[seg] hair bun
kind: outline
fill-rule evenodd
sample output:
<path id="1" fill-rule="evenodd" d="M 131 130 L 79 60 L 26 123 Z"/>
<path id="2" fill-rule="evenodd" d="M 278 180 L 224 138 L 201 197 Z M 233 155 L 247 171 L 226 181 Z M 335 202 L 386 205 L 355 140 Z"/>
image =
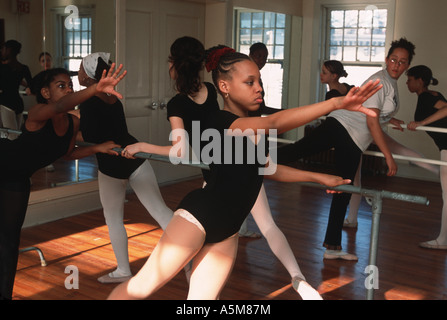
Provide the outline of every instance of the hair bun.
<path id="1" fill-rule="evenodd" d="M 207 58 L 205 67 L 206 67 L 207 72 L 213 71 L 214 70 L 218 67 L 221 57 L 230 52 L 236 52 L 234 49 L 226 46 L 220 46 L 213 50 L 209 53 Z"/>

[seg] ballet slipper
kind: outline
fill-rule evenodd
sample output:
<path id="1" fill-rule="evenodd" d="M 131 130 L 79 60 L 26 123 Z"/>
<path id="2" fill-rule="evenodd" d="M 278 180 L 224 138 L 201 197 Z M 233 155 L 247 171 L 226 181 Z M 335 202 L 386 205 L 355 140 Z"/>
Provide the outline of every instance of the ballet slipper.
<path id="1" fill-rule="evenodd" d="M 423 248 L 434 249 L 443 250 L 447 250 L 447 245 L 445 245 L 439 244 L 437 240 L 432 240 L 430 241 L 422 242 L 418 245 Z"/>
<path id="2" fill-rule="evenodd" d="M 324 259 L 333 260 L 337 259 L 344 260 L 353 261 L 357 261 L 358 259 L 358 257 L 356 255 L 347 253 L 343 251 L 339 250 L 326 250 L 324 254 Z"/>
<path id="3" fill-rule="evenodd" d="M 102 276 L 97 279 L 100 283 L 106 284 L 115 283 L 121 283 L 126 281 L 132 278 L 132 276 L 114 277 L 110 275 L 112 274 L 107 274 L 103 276 Z"/>
<path id="4" fill-rule="evenodd" d="M 292 285 L 296 292 L 297 291 L 303 300 L 323 300 L 323 299 L 317 290 L 316 290 L 308 283 L 303 279 L 299 277 L 294 277 L 292 280 Z"/>

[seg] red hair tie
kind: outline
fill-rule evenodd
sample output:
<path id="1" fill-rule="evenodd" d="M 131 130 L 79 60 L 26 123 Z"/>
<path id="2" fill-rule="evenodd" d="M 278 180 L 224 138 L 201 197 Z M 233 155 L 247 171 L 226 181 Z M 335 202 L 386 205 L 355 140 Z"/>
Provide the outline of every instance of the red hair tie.
<path id="1" fill-rule="evenodd" d="M 212 52 L 208 58 L 208 60 L 206 64 L 206 68 L 207 72 L 209 72 L 216 69 L 222 56 L 230 52 L 236 52 L 233 48 L 227 47 L 223 47 Z"/>

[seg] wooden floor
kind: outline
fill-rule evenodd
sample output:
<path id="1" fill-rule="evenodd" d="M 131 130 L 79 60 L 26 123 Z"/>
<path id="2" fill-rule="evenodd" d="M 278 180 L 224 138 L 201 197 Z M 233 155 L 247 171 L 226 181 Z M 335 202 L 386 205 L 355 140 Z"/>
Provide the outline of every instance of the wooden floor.
<path id="1" fill-rule="evenodd" d="M 363 177 L 364 187 L 427 196 L 431 202 L 429 207 L 384 199 L 380 228 L 378 260 L 379 276 L 379 288 L 373 297 L 377 300 L 447 300 L 447 252 L 418 248 L 419 242 L 433 239 L 439 233 L 440 215 L 442 202 L 439 183 L 380 176 Z M 115 285 L 100 284 L 96 279 L 105 273 L 114 269 L 115 261 L 101 210 L 23 230 L 21 247 L 37 246 L 42 250 L 49 265 L 42 268 L 36 252 L 27 252 L 20 255 L 13 299 L 30 300 L 101 300 L 106 298 Z M 358 255 L 359 262 L 324 260 L 322 243 L 326 227 L 330 197 L 323 190 L 305 186 L 265 181 L 266 188 L 275 221 L 287 238 L 309 283 L 318 289 L 325 300 L 366 300 L 365 269 L 368 265 L 371 221 L 371 209 L 363 199 L 359 216 L 359 229 L 344 229 L 342 246 L 348 251 Z M 291 287 L 289 275 L 270 250 L 264 238 L 254 240 L 242 238 L 240 242 L 238 256 L 234 270 L 221 296 L 221 300 L 301 300 Z M 128 233 L 131 265 L 134 272 L 138 271 L 153 249 L 163 232 L 144 210 L 134 195 L 129 195 L 125 208 L 125 222 Z M 149 299 L 156 300 L 181 300 L 186 298 L 188 288 L 184 275 L 181 273 Z M 192 189 L 201 186 L 200 179 L 164 187 L 160 189 L 169 207 L 175 208 L 180 199 Z M 73 265 L 79 272 L 79 289 L 66 290 L 65 281 L 72 275 Z M 250 229 L 256 229 L 255 225 L 250 217 Z"/>

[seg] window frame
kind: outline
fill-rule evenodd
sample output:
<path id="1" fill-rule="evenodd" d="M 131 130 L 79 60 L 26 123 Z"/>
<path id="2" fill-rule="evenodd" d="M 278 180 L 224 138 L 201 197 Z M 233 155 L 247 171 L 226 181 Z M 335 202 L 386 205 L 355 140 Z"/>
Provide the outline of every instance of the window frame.
<path id="1" fill-rule="evenodd" d="M 279 65 L 283 71 L 283 76 L 281 90 L 281 101 L 279 101 L 279 105 L 269 107 L 280 108 L 287 104 L 287 97 L 288 91 L 286 81 L 289 75 L 290 43 L 291 21 L 290 15 L 278 12 L 260 10 L 243 8 L 234 8 L 234 25 L 233 42 L 235 50 L 248 54 L 248 50 L 241 50 L 241 46 L 240 39 L 241 35 L 240 30 L 242 29 L 240 15 L 242 13 L 263 13 L 265 22 L 265 14 L 284 15 L 284 28 L 277 28 L 276 17 L 275 18 L 275 23 L 273 27 L 268 27 L 266 28 L 264 24 L 262 28 L 245 28 L 247 29 L 273 29 L 276 34 L 278 30 L 283 30 L 284 34 L 284 42 L 278 44 L 275 36 L 273 44 L 266 43 L 264 37 L 266 32 L 262 32 L 262 41 L 267 47 L 269 51 L 269 56 L 265 65 Z M 282 47 L 283 55 L 282 59 L 275 58 L 275 51 L 278 47 Z M 252 41 L 252 33 L 250 33 L 250 45 L 260 41 Z"/>
<path id="2" fill-rule="evenodd" d="M 395 0 L 390 0 L 388 1 L 368 1 L 368 4 L 356 3 L 347 4 L 321 3 L 321 33 L 322 31 L 321 37 L 322 43 L 320 47 L 320 60 L 318 74 L 321 72 L 321 67 L 325 61 L 330 60 L 330 25 L 331 17 L 330 13 L 335 10 L 365 10 L 369 6 L 375 7 L 378 9 L 387 9 L 387 24 L 385 36 L 385 58 L 387 54 L 394 35 L 394 24 Z M 385 61 L 349 61 L 341 60 L 341 61 L 345 67 L 360 67 L 383 68 Z M 320 101 L 325 98 L 326 86 L 319 81 L 318 89 L 318 96 Z M 365 81 L 370 75 L 365 76 Z"/>

